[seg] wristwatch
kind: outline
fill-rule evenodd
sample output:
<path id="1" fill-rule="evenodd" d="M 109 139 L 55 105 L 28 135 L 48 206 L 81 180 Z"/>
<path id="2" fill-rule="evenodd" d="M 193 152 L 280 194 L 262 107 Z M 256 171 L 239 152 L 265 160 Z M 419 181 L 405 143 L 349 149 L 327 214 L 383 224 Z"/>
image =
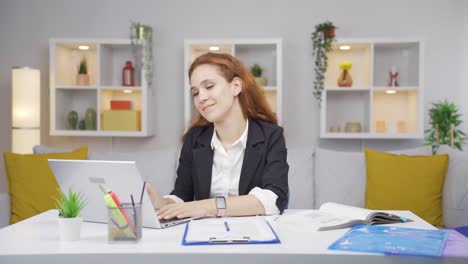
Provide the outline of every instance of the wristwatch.
<path id="1" fill-rule="evenodd" d="M 227 208 L 226 204 L 226 200 L 224 196 L 219 196 L 215 198 L 216 205 L 217 211 L 217 217 L 221 217 L 225 216 L 226 212 L 226 208 Z"/>

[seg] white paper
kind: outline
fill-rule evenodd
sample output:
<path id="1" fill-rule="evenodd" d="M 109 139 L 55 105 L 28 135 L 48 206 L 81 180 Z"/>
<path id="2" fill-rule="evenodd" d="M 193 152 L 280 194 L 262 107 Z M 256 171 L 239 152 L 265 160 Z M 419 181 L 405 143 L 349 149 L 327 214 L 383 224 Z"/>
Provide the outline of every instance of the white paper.
<path id="1" fill-rule="evenodd" d="M 228 240 L 245 239 L 257 241 L 270 241 L 275 239 L 276 237 L 264 218 L 262 217 L 236 217 L 232 218 L 213 218 L 196 220 L 189 222 L 189 226 L 186 237 L 186 242 L 206 242 L 212 239 L 221 240 Z M 225 222 L 229 228 L 228 232 Z"/>
<path id="2" fill-rule="evenodd" d="M 368 220 L 368 217 L 374 213 L 374 211 L 363 208 L 356 207 L 340 204 L 328 202 L 323 204 L 320 208 L 320 211 L 331 213 L 331 214 L 346 217 L 352 219 L 362 220 L 364 221 Z"/>

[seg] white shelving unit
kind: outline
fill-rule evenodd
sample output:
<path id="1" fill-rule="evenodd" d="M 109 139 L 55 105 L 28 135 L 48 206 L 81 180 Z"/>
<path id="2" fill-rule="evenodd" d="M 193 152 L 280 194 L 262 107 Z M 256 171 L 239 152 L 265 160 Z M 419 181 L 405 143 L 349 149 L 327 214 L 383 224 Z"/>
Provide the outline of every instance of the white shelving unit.
<path id="1" fill-rule="evenodd" d="M 242 61 L 246 67 L 250 68 L 254 64 L 259 64 L 263 69 L 263 75 L 268 81 L 267 85 L 262 88 L 271 107 L 276 114 L 280 124 L 282 121 L 282 39 L 215 39 L 191 40 L 185 40 L 184 73 L 184 93 L 185 103 L 184 116 L 185 126 L 189 125 L 194 112 L 193 99 L 189 88 L 188 71 L 192 62 L 199 56 L 210 51 L 209 48 L 215 46 L 220 50 L 210 52 L 225 53 L 229 53 Z"/>
<path id="2" fill-rule="evenodd" d="M 146 84 L 144 70 L 135 71 L 135 86 L 122 86 L 122 69 L 127 61 L 131 61 L 135 68 L 135 63 L 130 39 L 50 39 L 50 136 L 99 136 L 122 137 L 146 137 L 154 135 L 154 125 L 152 119 L 154 97 L 152 91 Z M 124 131 L 112 130 L 104 130 L 102 116 L 104 111 L 110 110 L 110 100 L 122 100 L 131 101 L 132 109 L 137 111 L 139 125 L 137 129 Z M 77 112 L 80 120 L 84 119 L 87 108 L 93 108 L 96 112 L 96 130 L 73 130 L 68 127 L 67 115 L 72 110 Z M 87 60 L 88 72 L 90 79 L 90 84 L 85 86 L 76 85 L 77 68 L 80 61 L 84 56 Z M 143 43 L 138 43 L 137 48 L 138 55 L 143 52 Z M 88 50 L 78 49 L 82 45 L 89 46 Z"/>
<path id="3" fill-rule="evenodd" d="M 325 77 L 325 89 L 321 106 L 321 115 L 320 138 L 377 139 L 410 139 L 423 138 L 423 93 L 424 89 L 423 80 L 423 43 L 418 40 L 407 40 L 342 39 L 333 44 L 333 48 L 329 55 L 328 67 Z M 349 71 L 354 84 L 350 87 L 338 87 L 337 82 L 340 73 L 339 64 L 344 61 L 351 61 L 353 65 Z M 389 86 L 389 73 L 393 66 L 398 72 L 398 86 Z M 358 123 L 361 127 L 361 133 L 351 130 L 345 131 L 348 123 Z M 340 46 L 349 46 L 349 50 L 341 50 Z"/>

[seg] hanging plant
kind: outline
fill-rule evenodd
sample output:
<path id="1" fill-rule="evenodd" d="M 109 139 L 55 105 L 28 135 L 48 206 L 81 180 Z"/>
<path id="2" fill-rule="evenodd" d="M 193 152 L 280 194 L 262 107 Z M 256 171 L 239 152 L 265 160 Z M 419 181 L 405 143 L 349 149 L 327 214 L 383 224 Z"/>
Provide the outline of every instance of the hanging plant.
<path id="1" fill-rule="evenodd" d="M 457 106 L 453 103 L 449 103 L 446 99 L 442 102 L 432 103 L 432 107 L 429 111 L 430 121 L 431 128 L 425 131 L 426 135 L 425 137 L 426 145 L 431 145 L 433 155 L 436 154 L 438 149 L 441 144 L 448 145 L 453 148 L 456 148 L 462 151 L 462 146 L 467 144 L 466 140 L 465 133 L 458 129 L 457 127 L 462 123 L 461 116 L 458 112 Z"/>
<path id="2" fill-rule="evenodd" d="M 314 90 L 313 94 L 319 103 L 320 104 L 322 100 L 322 93 L 324 89 L 325 72 L 326 72 L 328 64 L 328 60 L 327 53 L 332 50 L 332 44 L 335 39 L 335 31 L 337 27 L 333 25 L 333 23 L 329 21 L 319 24 L 315 25 L 315 30 L 312 34 L 313 48 L 313 55 L 315 58 L 315 66 L 314 71 L 315 73 Z"/>
<path id="3" fill-rule="evenodd" d="M 135 64 L 135 71 L 139 73 L 142 68 L 144 71 L 144 80 L 146 81 L 147 87 L 152 90 L 153 72 L 153 54 L 152 50 L 153 44 L 152 37 L 153 31 L 151 27 L 146 25 L 141 24 L 137 22 L 131 22 L 130 31 L 130 36 L 132 49 L 132 53 L 134 58 Z M 139 50 L 140 45 L 143 47 L 141 53 Z"/>

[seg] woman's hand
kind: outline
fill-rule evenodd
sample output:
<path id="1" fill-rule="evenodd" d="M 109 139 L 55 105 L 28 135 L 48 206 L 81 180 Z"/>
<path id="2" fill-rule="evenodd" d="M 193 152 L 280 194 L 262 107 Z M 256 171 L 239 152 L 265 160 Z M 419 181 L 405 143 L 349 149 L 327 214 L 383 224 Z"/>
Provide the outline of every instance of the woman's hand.
<path id="1" fill-rule="evenodd" d="M 157 211 L 158 217 L 160 219 L 182 218 L 193 217 L 197 217 L 214 216 L 216 209 L 215 203 L 213 199 L 206 200 L 196 201 L 191 202 L 179 203 L 170 204 L 163 207 Z"/>
<path id="2" fill-rule="evenodd" d="M 163 198 L 160 196 L 159 195 L 156 189 L 148 182 L 146 182 L 146 190 L 149 196 L 150 200 L 152 204 L 155 209 L 159 209 L 164 206 L 163 202 Z"/>

